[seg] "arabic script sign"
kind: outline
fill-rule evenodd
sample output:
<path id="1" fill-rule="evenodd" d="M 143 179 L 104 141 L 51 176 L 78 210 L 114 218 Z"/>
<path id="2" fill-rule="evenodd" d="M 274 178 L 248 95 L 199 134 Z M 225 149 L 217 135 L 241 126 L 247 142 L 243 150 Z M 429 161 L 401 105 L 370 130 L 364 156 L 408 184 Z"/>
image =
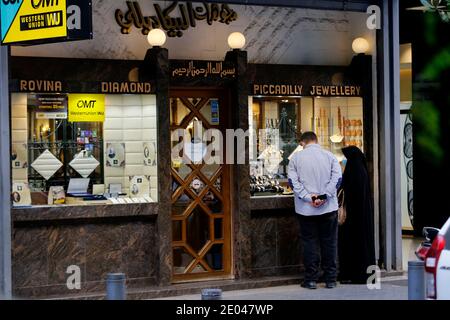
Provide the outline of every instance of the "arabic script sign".
<path id="1" fill-rule="evenodd" d="M 234 78 L 236 75 L 236 70 L 234 66 L 229 63 L 218 61 L 192 61 L 184 61 L 180 62 L 176 61 L 171 61 L 171 74 L 172 78 L 205 78 L 209 77 L 230 78 Z"/>
<path id="2" fill-rule="evenodd" d="M 150 16 L 144 16 L 138 2 L 134 1 L 127 1 L 128 12 L 124 12 L 120 9 L 116 9 L 115 14 L 116 21 L 121 28 L 121 33 L 125 34 L 129 34 L 133 25 L 137 28 L 141 30 L 142 34 L 147 35 L 151 29 L 160 28 L 166 31 L 169 37 L 181 37 L 184 31 L 190 27 L 195 29 L 197 21 L 205 20 L 210 26 L 214 21 L 227 24 L 237 19 L 237 13 L 226 4 L 207 3 L 205 2 L 198 5 L 195 5 L 190 2 L 183 3 L 173 2 L 163 10 L 159 4 L 154 4 L 156 15 Z M 175 13 L 177 7 L 179 16 L 176 17 L 170 16 Z"/>

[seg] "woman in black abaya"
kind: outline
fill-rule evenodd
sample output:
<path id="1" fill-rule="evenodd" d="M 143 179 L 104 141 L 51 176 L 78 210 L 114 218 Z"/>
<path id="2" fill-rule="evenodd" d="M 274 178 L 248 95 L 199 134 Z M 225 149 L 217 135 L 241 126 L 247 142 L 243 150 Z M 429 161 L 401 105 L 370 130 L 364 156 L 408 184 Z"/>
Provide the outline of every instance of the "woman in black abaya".
<path id="1" fill-rule="evenodd" d="M 339 229 L 338 247 L 339 253 L 339 280 L 343 283 L 366 283 L 367 279 L 372 273 L 367 274 L 367 267 L 375 264 L 374 222 L 373 202 L 370 187 L 370 181 L 365 157 L 361 150 L 354 146 L 342 148 L 343 153 L 347 160 L 343 176 L 342 187 L 344 190 L 344 203 L 346 210 L 346 219 Z"/>

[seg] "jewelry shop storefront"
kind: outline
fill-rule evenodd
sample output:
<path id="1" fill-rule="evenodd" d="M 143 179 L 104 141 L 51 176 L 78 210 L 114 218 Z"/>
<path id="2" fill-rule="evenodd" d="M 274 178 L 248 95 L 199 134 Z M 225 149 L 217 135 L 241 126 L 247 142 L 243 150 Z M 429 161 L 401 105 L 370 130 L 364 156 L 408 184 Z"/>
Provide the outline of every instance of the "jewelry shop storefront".
<path id="1" fill-rule="evenodd" d="M 145 51 L 141 58 L 121 57 L 112 50 L 96 57 L 70 57 L 65 53 L 53 56 L 43 56 L 39 48 L 30 54 L 23 54 L 22 47 L 11 53 L 11 193 L 13 226 L 12 249 L 13 294 L 18 297 L 41 297 L 64 296 L 100 298 L 104 297 L 106 273 L 125 272 L 130 300 L 194 291 L 205 281 L 216 280 L 215 285 L 231 284 L 237 288 L 254 287 L 257 278 L 261 286 L 297 283 L 302 275 L 302 251 L 293 203 L 293 194 L 287 183 L 286 169 L 291 155 L 298 150 L 298 139 L 301 132 L 315 130 L 322 146 L 335 154 L 344 167 L 345 160 L 340 150 L 343 146 L 354 145 L 362 149 L 367 157 L 374 191 L 376 187 L 374 133 L 373 57 L 369 54 L 350 55 L 347 63 L 319 64 L 294 63 L 288 59 L 284 63 L 256 58 L 250 42 L 244 47 L 230 43 L 231 50 L 224 49 L 221 57 L 192 56 L 192 46 L 183 53 L 178 51 L 184 30 L 164 29 L 169 39 L 167 45 L 158 44 Z M 249 14 L 248 7 L 221 5 L 230 21 L 202 26 L 221 34 L 223 25 L 227 34 L 234 21 Z M 214 128 L 228 138 L 230 130 L 248 132 L 244 141 L 233 135 L 235 144 L 221 143 L 221 150 L 213 148 L 222 140 L 204 134 Z M 126 16 L 117 11 L 111 23 L 121 22 L 123 40 L 132 32 L 125 22 Z M 210 162 L 203 160 L 205 148 L 212 148 L 214 156 L 231 157 L 232 161 Z M 306 14 L 300 9 L 266 8 L 258 14 L 268 14 L 278 9 L 287 14 Z M 81 276 L 79 283 L 70 284 L 69 277 L 77 273 Z M 245 147 L 245 155 L 235 151 L 241 142 Z M 134 11 L 136 2 L 127 2 L 128 9 Z M 239 23 L 232 31 L 247 31 Z M 173 152 L 181 141 L 183 146 L 181 152 Z M 188 281 L 192 286 L 176 287 Z M 208 4 L 188 4 L 205 8 Z M 254 12 L 267 7 L 253 7 Z M 322 11 L 312 12 L 319 17 Z"/>

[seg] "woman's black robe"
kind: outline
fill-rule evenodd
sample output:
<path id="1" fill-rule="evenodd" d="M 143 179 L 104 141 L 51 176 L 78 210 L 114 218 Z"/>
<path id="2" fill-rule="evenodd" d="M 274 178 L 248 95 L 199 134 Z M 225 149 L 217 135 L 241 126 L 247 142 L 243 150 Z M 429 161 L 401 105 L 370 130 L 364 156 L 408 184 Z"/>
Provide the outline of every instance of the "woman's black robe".
<path id="1" fill-rule="evenodd" d="M 345 223 L 339 229 L 338 247 L 339 253 L 339 277 L 340 281 L 350 281 L 353 283 L 366 283 L 367 279 L 373 272 L 367 274 L 367 267 L 375 264 L 374 220 L 373 201 L 370 186 L 370 181 L 365 157 L 361 150 L 354 146 L 350 146 L 342 149 L 347 161 L 343 176 L 342 187 L 344 190 L 346 211 L 347 215 Z"/>

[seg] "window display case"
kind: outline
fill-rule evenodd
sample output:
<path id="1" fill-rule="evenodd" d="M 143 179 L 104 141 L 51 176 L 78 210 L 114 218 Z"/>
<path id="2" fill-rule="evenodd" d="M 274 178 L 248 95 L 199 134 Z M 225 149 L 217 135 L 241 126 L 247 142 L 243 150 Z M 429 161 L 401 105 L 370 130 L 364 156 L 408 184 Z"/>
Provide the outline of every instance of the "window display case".
<path id="1" fill-rule="evenodd" d="M 317 134 L 320 145 L 335 154 L 341 163 L 344 159 L 341 149 L 346 146 L 354 145 L 363 150 L 364 133 L 363 114 L 363 102 L 361 97 L 256 97 L 250 97 L 249 104 L 249 125 L 251 134 L 250 145 L 250 153 L 251 159 L 250 166 L 251 192 L 252 196 L 283 195 L 293 194 L 287 182 L 287 169 L 291 155 L 302 150 L 299 144 L 299 139 L 302 132 L 313 131 Z"/>
<path id="2" fill-rule="evenodd" d="M 12 152 L 11 158 L 13 187 L 13 206 L 18 207 L 44 205 L 64 205 L 148 203 L 157 201 L 157 161 L 156 101 L 154 95 L 93 95 L 57 93 L 53 94 L 25 93 L 13 93 L 11 106 Z"/>
<path id="3" fill-rule="evenodd" d="M 316 97 L 314 100 L 314 110 L 313 127 L 319 139 L 319 144 L 334 153 L 341 162 L 343 156 L 341 150 L 343 147 L 353 145 L 359 147 L 364 153 L 364 133 L 362 105 L 362 98 L 356 97 L 345 98 L 339 97 L 328 98 Z"/>

